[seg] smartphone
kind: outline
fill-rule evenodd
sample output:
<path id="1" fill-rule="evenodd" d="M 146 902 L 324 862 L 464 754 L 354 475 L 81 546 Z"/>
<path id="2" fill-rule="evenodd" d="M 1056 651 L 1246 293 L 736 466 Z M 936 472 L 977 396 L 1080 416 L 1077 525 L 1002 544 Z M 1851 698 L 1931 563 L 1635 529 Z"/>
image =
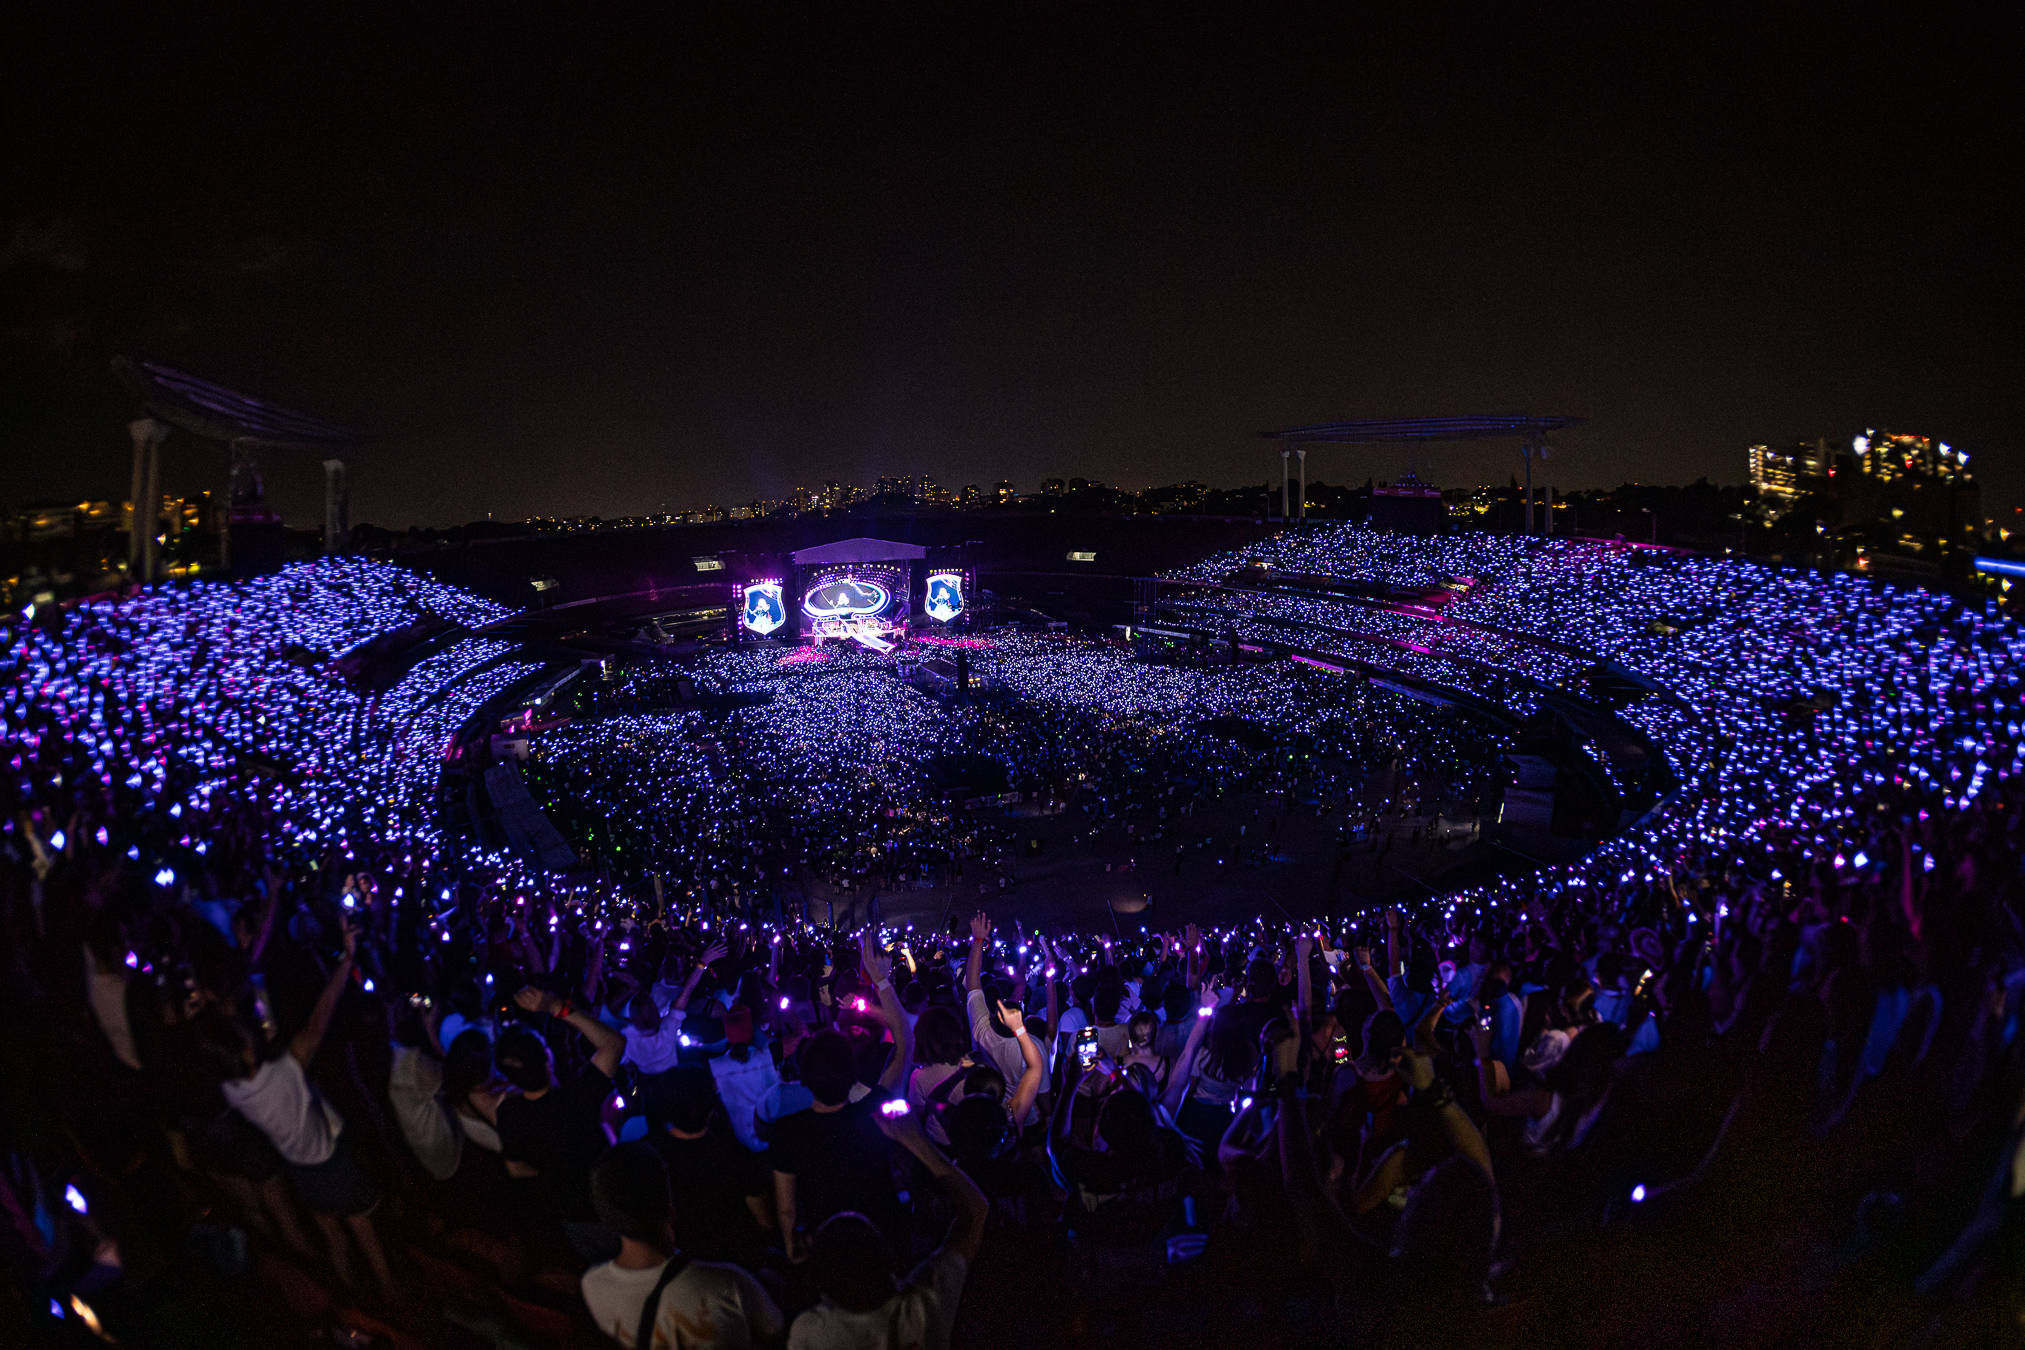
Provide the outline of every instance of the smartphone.
<path id="1" fill-rule="evenodd" d="M 895 1119 L 907 1116 L 911 1113 L 911 1106 L 904 1098 L 895 1098 L 883 1102 L 879 1108 L 881 1115 L 889 1119 Z"/>
<path id="2" fill-rule="evenodd" d="M 1098 1031 L 1094 1026 L 1087 1026 L 1076 1032 L 1075 1049 L 1078 1064 L 1081 1068 L 1087 1070 L 1094 1066 L 1099 1054 Z"/>
<path id="3" fill-rule="evenodd" d="M 1339 1039 L 1334 1042 L 1333 1051 L 1334 1064 L 1340 1065 L 1348 1063 L 1352 1057 L 1346 1040 Z"/>

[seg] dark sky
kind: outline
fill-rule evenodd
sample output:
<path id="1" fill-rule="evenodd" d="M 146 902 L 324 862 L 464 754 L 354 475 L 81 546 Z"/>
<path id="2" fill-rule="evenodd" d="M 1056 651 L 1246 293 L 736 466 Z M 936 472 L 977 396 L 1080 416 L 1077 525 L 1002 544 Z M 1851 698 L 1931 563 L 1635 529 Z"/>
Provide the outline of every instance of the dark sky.
<path id="1" fill-rule="evenodd" d="M 1931 432 L 1973 452 L 1993 506 L 2025 503 L 2013 445 L 2019 364 L 2013 30 L 1747 18 L 1507 18 L 1404 30 L 1119 8 L 1057 5 L 902 20 L 784 10 L 699 21 L 650 10 L 495 5 L 438 22 L 288 19 L 271 32 L 180 5 L 164 28 L 94 19 L 88 31 L 7 45 L 0 215 L 0 500 L 126 494 L 128 404 L 106 371 L 115 353 L 158 361 L 375 435 L 353 458 L 354 519 L 391 525 L 723 503 L 827 479 L 928 471 L 947 484 L 1079 473 L 1118 483 L 1260 481 L 1277 467 L 1259 429 L 1350 417 L 1524 411 L 1587 416 L 1561 443 L 1549 475 L 1562 486 L 1741 478 L 1751 440 L 1852 434 L 1868 424 Z M 1504 479 L 1517 453 L 1500 445 L 1435 449 L 1422 468 L 1442 484 Z M 1400 455 L 1347 448 L 1311 452 L 1311 476 L 1342 482 L 1396 474 Z M 306 458 L 270 469 L 274 499 L 298 519 L 313 510 L 322 477 Z M 170 490 L 221 485 L 222 451 L 172 440 Z"/>

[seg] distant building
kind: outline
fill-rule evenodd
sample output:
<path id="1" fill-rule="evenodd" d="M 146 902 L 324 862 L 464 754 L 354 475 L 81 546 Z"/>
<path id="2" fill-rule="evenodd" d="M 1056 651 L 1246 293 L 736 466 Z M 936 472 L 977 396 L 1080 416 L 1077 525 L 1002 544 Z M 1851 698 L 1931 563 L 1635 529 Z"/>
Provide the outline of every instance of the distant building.
<path id="1" fill-rule="evenodd" d="M 1040 491 L 1043 496 L 1062 495 L 1067 491 L 1067 484 L 1063 478 L 1044 478 L 1040 485 Z"/>
<path id="2" fill-rule="evenodd" d="M 999 480 L 994 486 L 994 493 L 996 501 L 1002 504 L 1011 502 L 1016 498 L 1017 494 L 1015 486 L 1010 480 Z"/>
<path id="3" fill-rule="evenodd" d="M 973 509 L 984 504 L 985 499 L 984 494 L 979 485 L 975 484 L 967 484 L 962 487 L 958 499 L 958 505 L 965 509 Z"/>
<path id="4" fill-rule="evenodd" d="M 1919 556 L 1933 556 L 1964 545 L 1982 521 L 1980 486 L 1970 472 L 1969 455 L 1931 437 L 1868 429 L 1851 440 L 1851 457 L 1858 472 L 1839 474 L 1833 479 L 1844 533 L 1860 527 L 1875 548 Z"/>
<path id="5" fill-rule="evenodd" d="M 1852 439 L 1851 450 L 1859 468 L 1866 476 L 1883 481 L 1914 479 L 1933 481 L 1964 480 L 1971 478 L 1968 468 L 1969 455 L 1931 437 L 1867 429 L 1863 434 Z"/>
<path id="6" fill-rule="evenodd" d="M 1820 489 L 1833 471 L 1833 452 L 1824 437 L 1812 442 L 1799 442 L 1790 446 L 1752 445 L 1748 450 L 1749 480 L 1761 496 L 1777 507 L 1787 505 L 1805 493 Z"/>

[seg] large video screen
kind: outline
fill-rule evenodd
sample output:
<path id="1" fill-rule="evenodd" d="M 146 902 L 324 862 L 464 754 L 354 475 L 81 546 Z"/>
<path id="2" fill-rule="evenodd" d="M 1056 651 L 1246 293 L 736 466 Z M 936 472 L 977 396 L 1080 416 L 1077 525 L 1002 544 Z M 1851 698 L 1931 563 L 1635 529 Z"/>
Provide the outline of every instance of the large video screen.
<path id="1" fill-rule="evenodd" d="M 783 626 L 787 620 L 783 587 L 780 582 L 768 580 L 751 583 L 743 587 L 740 623 L 745 630 L 757 636 L 763 637 L 771 634 Z"/>
<path id="2" fill-rule="evenodd" d="M 805 632 L 819 642 L 831 639 L 846 639 L 876 651 L 889 651 L 905 636 L 908 612 L 906 572 L 897 568 L 859 564 L 822 570 L 810 577 L 802 598 Z"/>
<path id="3" fill-rule="evenodd" d="M 939 623 L 948 624 L 961 615 L 965 607 L 964 578 L 960 572 L 935 572 L 927 577 L 924 599 L 924 612 Z"/>

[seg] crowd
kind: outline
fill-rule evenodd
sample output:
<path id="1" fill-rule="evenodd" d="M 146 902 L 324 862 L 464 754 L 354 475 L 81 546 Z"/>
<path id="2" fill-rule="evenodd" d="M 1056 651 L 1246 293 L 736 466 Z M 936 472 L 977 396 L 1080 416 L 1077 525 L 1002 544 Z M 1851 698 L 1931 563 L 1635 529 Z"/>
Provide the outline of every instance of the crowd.
<path id="1" fill-rule="evenodd" d="M 2017 1340 L 2025 1128 L 2016 629 L 1926 593 L 1587 545 L 1395 539 L 1349 530 L 1270 543 L 1275 567 L 1416 584 L 1465 583 L 1443 617 L 1586 648 L 1669 689 L 1628 709 L 1675 758 L 1685 788 L 1670 808 L 1581 862 L 1398 908 L 1322 916 L 1305 896 L 1234 924 L 1146 934 L 1037 932 L 983 911 L 939 929 L 817 927 L 706 885 L 712 866 L 842 866 L 820 825 L 905 831 L 901 747 L 923 727 L 850 659 L 761 669 L 776 698 L 712 726 L 585 722 L 585 759 L 678 744 L 696 869 L 663 883 L 542 879 L 439 835 L 424 808 L 449 734 L 522 672 L 478 638 L 379 697 L 351 692 L 318 664 L 427 610 L 486 618 L 483 604 L 390 570 L 343 563 L 234 587 L 173 588 L 37 616 L 6 631 L 0 917 L 10 1032 L 0 1039 L 0 1206 L 9 1278 L 0 1339 L 23 1344 L 639 1345 L 1260 1344 L 2001 1344 Z M 1262 670 L 1133 674 L 1123 656 L 1057 661 L 1038 639 L 1006 644 L 1002 678 L 1034 681 L 1014 715 L 986 701 L 944 716 L 1005 753 L 1036 794 L 1129 794 L 1246 772 L 1175 701 L 1240 716 L 1286 695 Z M 852 792 L 785 818 L 752 811 L 753 797 Z M 773 766 L 843 765 L 794 786 Z M 1388 711 L 1356 734 L 1417 734 Z M 611 819 L 633 831 L 653 812 L 613 801 Z M 1053 703 L 1042 681 L 1086 681 Z"/>
<path id="2" fill-rule="evenodd" d="M 737 900 L 773 914 L 798 906 L 804 877 L 852 890 L 975 880 L 990 888 L 1019 847 L 1019 821 L 962 810 L 964 799 L 1010 789 L 1030 809 L 1064 809 L 1138 841 L 1223 827 L 1227 845 L 1237 845 L 1236 803 L 1249 815 L 1263 798 L 1327 801 L 1353 816 L 1408 797 L 1469 803 L 1485 796 L 1510 737 L 1498 726 L 1294 665 L 1188 669 L 1137 662 L 1116 642 L 1007 633 L 980 640 L 968 653 L 974 675 L 993 684 L 992 697 L 939 701 L 894 678 L 891 662 L 868 653 L 843 653 L 816 664 L 768 650 L 706 657 L 697 672 L 710 686 L 770 700 L 726 714 L 695 709 L 587 715 L 536 735 L 527 774 L 552 820 L 599 855 L 658 877 L 667 898 Z M 988 757 L 1005 776 L 995 787 L 955 791 L 927 772 L 934 760 Z M 602 698 L 619 707 L 638 706 L 627 679 Z"/>

